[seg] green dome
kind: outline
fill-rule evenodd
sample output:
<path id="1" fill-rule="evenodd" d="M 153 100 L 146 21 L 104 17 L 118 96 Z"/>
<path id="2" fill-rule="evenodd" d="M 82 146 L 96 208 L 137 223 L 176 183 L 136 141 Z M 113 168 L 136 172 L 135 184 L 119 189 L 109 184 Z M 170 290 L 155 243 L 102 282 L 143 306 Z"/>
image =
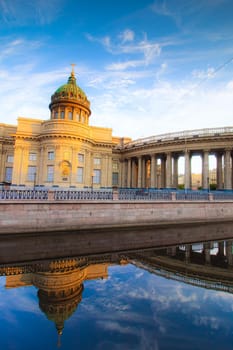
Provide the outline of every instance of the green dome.
<path id="1" fill-rule="evenodd" d="M 82 89 L 76 84 L 76 79 L 74 73 L 74 71 L 72 71 L 70 76 L 68 79 L 67 83 L 59 87 L 52 96 L 51 98 L 51 102 L 57 102 L 57 100 L 61 100 L 68 99 L 75 101 L 76 101 L 89 107 L 90 106 L 90 102 L 88 100 L 86 95 Z"/>
<path id="2" fill-rule="evenodd" d="M 62 94 L 60 93 L 68 94 L 72 93 L 74 97 L 77 97 L 79 95 L 81 95 L 82 98 L 86 98 L 86 96 L 84 92 L 76 83 L 76 79 L 73 73 L 71 73 L 71 75 L 68 80 L 67 83 L 59 87 L 55 92 L 55 94 Z"/>

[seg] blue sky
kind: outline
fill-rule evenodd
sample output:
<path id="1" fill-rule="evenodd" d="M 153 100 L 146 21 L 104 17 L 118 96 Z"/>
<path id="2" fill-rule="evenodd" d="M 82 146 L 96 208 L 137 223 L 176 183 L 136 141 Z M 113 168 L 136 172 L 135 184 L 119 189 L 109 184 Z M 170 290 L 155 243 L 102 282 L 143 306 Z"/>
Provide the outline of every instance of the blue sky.
<path id="1" fill-rule="evenodd" d="M 49 119 L 48 105 L 52 94 L 58 87 L 66 82 L 71 70 L 70 64 L 74 62 L 78 84 L 86 93 L 91 103 L 92 115 L 89 124 L 111 127 L 115 136 L 128 136 L 134 138 L 145 137 L 174 131 L 233 125 L 233 23 L 232 19 L 233 5 L 232 0 L 126 0 L 111 1 L 103 0 L 96 1 L 62 0 L 0 0 L 0 75 L 1 87 L 0 102 L 1 106 L 0 123 L 16 124 L 18 116 L 40 119 Z"/>

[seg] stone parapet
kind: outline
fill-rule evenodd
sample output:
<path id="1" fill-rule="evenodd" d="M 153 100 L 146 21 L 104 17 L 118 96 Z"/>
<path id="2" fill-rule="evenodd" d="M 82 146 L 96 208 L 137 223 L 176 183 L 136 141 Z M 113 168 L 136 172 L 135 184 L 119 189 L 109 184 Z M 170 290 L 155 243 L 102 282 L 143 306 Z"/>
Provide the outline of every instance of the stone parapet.
<path id="1" fill-rule="evenodd" d="M 194 202 L 184 201 L 171 201 L 167 202 L 157 201 L 127 201 L 111 200 L 103 202 L 99 201 L 56 201 L 51 198 L 51 200 L 37 202 L 35 201 L 16 201 L 12 202 L 8 201 L 0 202 L 0 234 L 11 233 L 64 231 L 103 228 L 130 227 L 189 222 L 198 222 L 232 220 L 233 216 L 233 202 L 203 201 Z"/>

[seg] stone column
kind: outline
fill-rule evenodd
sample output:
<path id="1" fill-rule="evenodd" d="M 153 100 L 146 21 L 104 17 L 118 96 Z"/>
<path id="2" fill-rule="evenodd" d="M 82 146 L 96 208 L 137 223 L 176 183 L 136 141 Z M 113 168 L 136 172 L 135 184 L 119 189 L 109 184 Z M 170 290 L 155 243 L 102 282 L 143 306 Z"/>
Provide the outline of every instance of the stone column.
<path id="1" fill-rule="evenodd" d="M 155 187 L 156 169 L 156 165 L 155 167 L 156 162 L 154 161 L 156 161 L 155 154 L 152 154 L 151 157 L 151 165 L 150 180 L 150 187 L 153 188 Z"/>
<path id="2" fill-rule="evenodd" d="M 218 242 L 218 255 L 220 256 L 224 256 L 224 241 L 220 241 L 222 242 Z"/>
<path id="3" fill-rule="evenodd" d="M 148 177 L 150 166 L 151 165 L 150 160 L 147 159 L 145 165 L 145 187 L 148 187 L 146 188 L 150 187 L 150 178 Z"/>
<path id="4" fill-rule="evenodd" d="M 122 165 L 122 187 L 125 187 L 123 188 L 127 187 L 127 159 L 124 159 Z"/>
<path id="5" fill-rule="evenodd" d="M 106 187 L 107 177 L 108 173 L 107 175 L 107 158 L 106 154 L 101 154 L 101 179 L 100 179 L 101 181 L 100 186 L 102 187 Z"/>
<path id="6" fill-rule="evenodd" d="M 167 250 L 167 255 L 170 256 L 176 256 L 177 250 L 177 246 L 170 246 L 172 247 L 168 247 Z"/>
<path id="7" fill-rule="evenodd" d="M 120 187 L 124 187 L 123 184 L 124 184 L 123 179 L 124 169 L 123 171 L 124 167 L 124 160 L 122 161 L 123 160 L 119 160 L 119 179 L 118 186 Z"/>
<path id="8" fill-rule="evenodd" d="M 218 153 L 216 154 L 217 166 L 217 187 L 218 189 L 222 189 L 223 187 L 223 179 L 222 158 L 222 153 Z"/>
<path id="9" fill-rule="evenodd" d="M 158 188 L 158 180 L 159 174 L 158 176 L 159 172 L 158 163 L 158 159 L 156 155 L 155 156 L 155 160 L 154 171 L 155 177 L 154 181 L 155 185 L 155 188 Z"/>
<path id="10" fill-rule="evenodd" d="M 74 186 L 75 184 L 76 186 L 77 178 L 77 153 L 78 153 L 76 148 L 75 147 L 71 147 L 71 175 L 70 179 L 71 179 L 70 185 Z"/>
<path id="11" fill-rule="evenodd" d="M 3 155 L 3 147 L 1 143 L 0 146 L 0 182 L 3 182 L 4 181 L 3 174 L 3 172 L 2 174 L 4 168 Z M 14 157 L 15 159 L 15 154 Z"/>
<path id="12" fill-rule="evenodd" d="M 171 154 L 169 151 L 166 156 L 166 188 L 171 188 L 172 184 L 172 159 Z"/>
<path id="13" fill-rule="evenodd" d="M 128 161 L 127 176 L 127 187 L 130 188 L 131 186 L 131 158 L 129 158 Z"/>
<path id="14" fill-rule="evenodd" d="M 146 174 L 146 164 L 144 156 L 142 159 L 142 187 L 145 188 L 146 182 L 146 178 L 145 180 Z"/>
<path id="15" fill-rule="evenodd" d="M 203 156 L 202 159 L 202 188 L 205 189 L 209 189 L 209 185 L 210 181 L 209 176 L 209 152 L 208 150 L 204 150 Z"/>
<path id="16" fill-rule="evenodd" d="M 186 150 L 185 153 L 185 168 L 184 181 L 184 185 L 185 189 L 190 189 L 191 187 L 191 161 L 190 152 Z"/>
<path id="17" fill-rule="evenodd" d="M 190 244 L 186 244 L 185 247 L 185 261 L 188 262 L 190 261 L 192 249 L 192 245 Z"/>
<path id="18" fill-rule="evenodd" d="M 179 159 L 178 155 L 174 155 L 173 160 L 174 168 L 173 175 L 173 179 L 172 186 L 176 188 L 178 188 L 178 159 Z"/>
<path id="19" fill-rule="evenodd" d="M 166 165 L 164 156 L 161 156 L 161 169 L 160 184 L 163 189 L 165 186 L 165 180 L 166 168 L 165 164 Z"/>
<path id="20" fill-rule="evenodd" d="M 101 187 L 111 187 L 112 185 L 112 157 L 109 156 L 109 154 L 104 154 L 102 155 L 101 168 Z"/>
<path id="21" fill-rule="evenodd" d="M 140 157 L 142 156 L 138 157 L 138 180 L 137 187 L 140 188 L 142 187 L 142 157 Z"/>
<path id="22" fill-rule="evenodd" d="M 108 154 L 107 159 L 108 165 L 107 163 L 108 167 L 108 171 L 107 182 L 107 187 L 112 187 L 113 166 L 112 161 L 112 155 L 110 154 Z"/>
<path id="23" fill-rule="evenodd" d="M 2 180 L 0 181 L 5 181 L 5 170 L 6 156 L 7 152 L 5 149 L 4 151 L 2 146 L 1 156 L 0 177 Z M 12 178 L 12 183 L 16 183 L 15 178 L 16 180 L 16 177 L 17 171 L 13 171 Z M 16 162 L 17 158 L 16 157 L 16 148 L 15 146 L 14 159 L 14 168 L 16 168 Z M 17 151 L 19 148 L 20 147 L 17 147 Z"/>
<path id="24" fill-rule="evenodd" d="M 22 171 L 24 166 L 23 162 L 23 158 L 24 148 L 22 145 L 15 145 L 14 156 L 14 161 L 12 179 L 12 183 L 18 185 L 22 183 L 23 181 L 23 175 Z M 6 161 L 6 151 L 3 151 L 2 158 L 2 162 L 4 165 Z M 5 164 L 4 166 L 2 169 L 2 175 L 4 181 L 5 179 Z"/>
<path id="25" fill-rule="evenodd" d="M 227 240 L 226 243 L 226 255 L 229 267 L 230 266 L 232 266 L 233 264 L 233 256 L 232 254 L 233 250 L 232 252 L 233 248 L 233 241 L 231 240 Z"/>
<path id="26" fill-rule="evenodd" d="M 93 187 L 93 168 L 94 170 L 93 161 L 93 153 L 89 151 L 86 151 L 84 154 L 84 160 L 85 164 L 83 178 L 83 184 L 84 186 Z M 102 182 L 102 179 L 101 180 Z"/>
<path id="27" fill-rule="evenodd" d="M 210 243 L 208 242 L 206 243 L 204 243 L 204 247 L 205 261 L 206 264 L 211 264 L 211 260 L 210 247 Z"/>
<path id="28" fill-rule="evenodd" d="M 231 178 L 231 152 L 228 148 L 226 151 L 225 149 L 224 160 L 224 189 L 232 189 Z"/>
<path id="29" fill-rule="evenodd" d="M 38 155 L 38 164 L 39 164 L 37 172 L 37 180 L 39 185 L 43 184 L 47 179 L 46 176 L 48 175 L 45 172 L 43 165 L 45 162 L 44 155 L 45 151 L 45 147 L 43 146 L 41 146 L 40 149 L 40 151 Z"/>
<path id="30" fill-rule="evenodd" d="M 131 186 L 133 187 L 137 187 L 136 180 L 136 164 L 135 159 L 132 159 L 132 174 L 131 179 L 132 177 Z"/>
<path id="31" fill-rule="evenodd" d="M 56 145 L 53 145 L 50 149 L 50 147 L 51 146 L 47 145 L 45 150 L 46 168 L 46 181 L 47 179 L 47 167 L 48 165 L 52 165 L 54 169 L 53 177 L 53 181 L 48 185 L 52 186 L 54 184 L 60 184 L 62 180 L 62 176 L 61 171 L 60 164 L 63 159 L 63 152 L 64 150 L 62 145 L 62 141 Z M 50 161 L 48 161 L 48 153 L 50 150 L 54 152 L 55 154 L 55 158 L 50 164 Z"/>

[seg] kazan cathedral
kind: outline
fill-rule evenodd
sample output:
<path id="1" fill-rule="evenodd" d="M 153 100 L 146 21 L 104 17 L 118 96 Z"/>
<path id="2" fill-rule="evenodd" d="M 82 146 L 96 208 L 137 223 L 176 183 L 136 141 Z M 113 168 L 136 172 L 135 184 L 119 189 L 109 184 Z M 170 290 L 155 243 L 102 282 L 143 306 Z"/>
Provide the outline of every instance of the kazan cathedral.
<path id="1" fill-rule="evenodd" d="M 97 127 L 89 125 L 89 119 L 91 114 L 90 103 L 82 89 L 77 84 L 73 68 L 67 83 L 58 88 L 52 96 L 49 106 L 51 114 L 48 121 L 18 117 L 18 126 L 0 124 L 0 183 L 7 183 L 19 186 L 43 186 L 76 187 L 80 188 L 89 187 L 101 188 L 120 184 L 121 171 L 120 166 L 120 151 L 118 146 L 125 140 L 112 136 L 111 128 Z"/>

